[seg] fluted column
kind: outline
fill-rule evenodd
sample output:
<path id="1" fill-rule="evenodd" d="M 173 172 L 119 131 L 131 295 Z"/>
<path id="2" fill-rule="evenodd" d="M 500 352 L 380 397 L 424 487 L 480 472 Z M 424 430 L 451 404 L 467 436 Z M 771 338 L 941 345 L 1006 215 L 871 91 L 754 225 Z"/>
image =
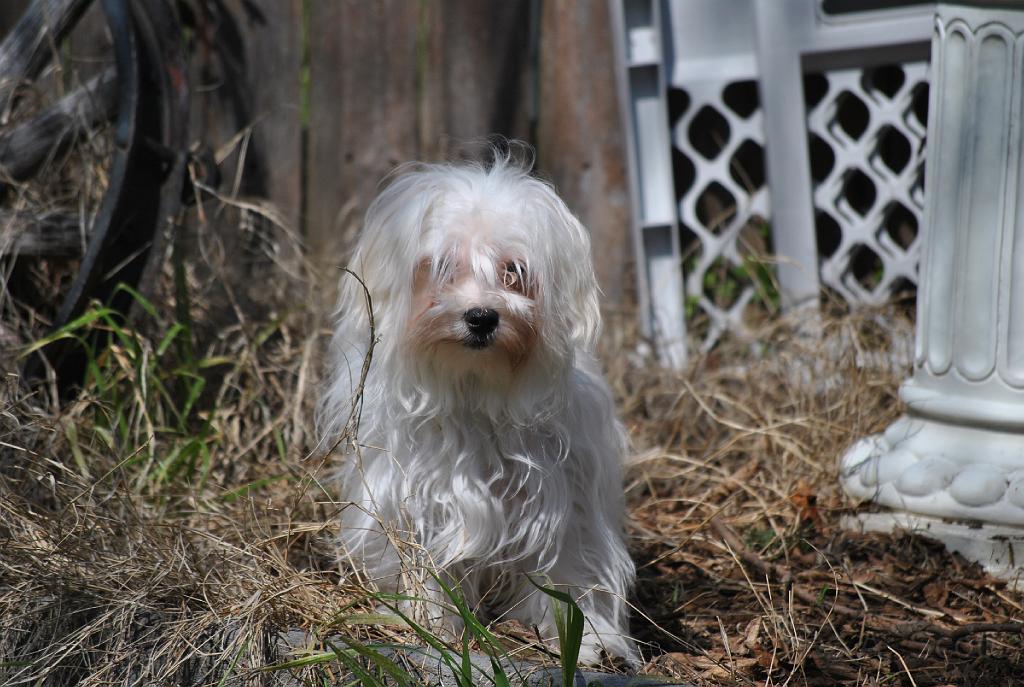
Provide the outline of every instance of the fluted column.
<path id="1" fill-rule="evenodd" d="M 932 71 L 929 115 L 924 246 L 920 270 L 915 369 L 900 391 L 908 412 L 882 434 L 859 441 L 842 457 L 842 479 L 847 494 L 885 507 L 880 512 L 861 514 L 858 522 L 867 529 L 909 528 L 930 534 L 997 573 L 1012 576 L 1024 570 L 1024 168 L 1024 1 L 977 0 L 939 4 L 932 46 Z"/>

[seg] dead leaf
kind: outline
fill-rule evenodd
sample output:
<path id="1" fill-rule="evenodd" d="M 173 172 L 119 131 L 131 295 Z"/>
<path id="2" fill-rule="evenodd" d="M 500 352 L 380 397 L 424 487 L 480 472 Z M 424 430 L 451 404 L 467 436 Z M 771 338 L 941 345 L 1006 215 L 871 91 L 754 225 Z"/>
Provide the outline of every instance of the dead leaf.
<path id="1" fill-rule="evenodd" d="M 923 595 L 930 606 L 934 608 L 941 609 L 945 607 L 948 600 L 949 592 L 947 584 L 942 581 L 935 581 L 925 585 L 923 589 Z"/>
<path id="2" fill-rule="evenodd" d="M 760 635 L 762 627 L 762 619 L 758 617 L 751 620 L 745 628 L 743 635 L 742 645 L 748 653 L 757 653 L 761 647 L 760 639 Z"/>
<path id="3" fill-rule="evenodd" d="M 798 508 L 798 521 L 811 524 L 815 528 L 821 527 L 822 522 L 821 518 L 817 505 L 817 495 L 808 483 L 804 482 L 800 482 L 790 496 L 790 501 Z"/>

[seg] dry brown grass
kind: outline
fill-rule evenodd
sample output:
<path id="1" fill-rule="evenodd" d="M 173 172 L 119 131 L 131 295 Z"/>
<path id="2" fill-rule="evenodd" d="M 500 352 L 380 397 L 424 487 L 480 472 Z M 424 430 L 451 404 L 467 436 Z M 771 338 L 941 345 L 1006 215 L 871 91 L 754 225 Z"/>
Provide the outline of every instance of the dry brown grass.
<path id="1" fill-rule="evenodd" d="M 895 309 L 779 322 L 760 334 L 758 346 L 730 341 L 677 374 L 638 361 L 629 324 L 611 324 L 604 348 L 613 386 L 637 449 L 626 487 L 631 506 L 631 542 L 639 573 L 632 627 L 651 659 L 647 672 L 681 676 L 697 684 L 1009 684 L 1021 670 L 1021 633 L 978 633 L 969 623 L 1005 623 L 1021 617 L 1021 597 L 958 557 L 914 536 L 859 535 L 839 529 L 838 517 L 848 510 L 836 482 L 836 458 L 850 441 L 883 427 L 901 412 L 895 389 L 906 371 L 884 352 L 907 340 L 913 325 Z M 141 417 L 123 443 L 103 438 L 104 398 L 87 395 L 61 408 L 40 389 L 31 394 L 9 378 L 0 412 L 0 671 L 7 684 L 143 684 L 163 680 L 216 684 L 225 674 L 242 683 L 269 679 L 256 669 L 284 659 L 276 633 L 292 628 L 388 640 L 410 640 L 407 630 L 338 620 L 373 608 L 364 589 L 344 583 L 326 551 L 336 510 L 320 459 L 309 456 L 311 409 L 324 333 L 318 314 L 305 297 L 301 280 L 276 285 L 260 316 L 249 315 L 239 294 L 227 294 L 216 265 L 192 272 L 197 303 L 234 303 L 237 307 L 195 309 L 197 318 L 221 317 L 219 327 L 207 326 L 202 357 L 233 362 L 211 368 L 203 418 L 210 422 L 210 469 L 202 484 L 194 475 L 154 485 L 137 456 L 150 450 L 156 461 L 183 439 L 147 428 Z"/>
<path id="2" fill-rule="evenodd" d="M 332 563 L 329 544 L 337 510 L 323 460 L 312 454 L 311 417 L 326 329 L 315 283 L 270 209 L 204 193 L 184 246 L 193 259 L 187 273 L 194 352 L 175 346 L 161 359 L 158 344 L 172 325 L 176 302 L 168 257 L 162 286 L 154 290 L 160 316 L 140 323 L 135 346 L 116 345 L 97 358 L 109 388 L 89 384 L 74 402 L 60 404 L 50 383 L 29 390 L 11 373 L 0 391 L 0 681 L 4 684 L 261 684 L 274 678 L 260 669 L 291 657 L 279 644 L 279 633 L 294 629 L 380 641 L 414 641 L 413 633 L 355 613 L 372 611 L 377 602 Z M 899 307 L 852 314 L 795 314 L 762 328 L 751 341 L 727 340 L 680 372 L 662 370 L 636 353 L 639 341 L 630 312 L 609 322 L 603 352 L 621 412 L 634 440 L 635 458 L 628 472 L 631 548 L 639 570 L 632 629 L 650 660 L 645 672 L 680 676 L 698 685 L 872 685 L 1011 684 L 1022 674 L 1021 595 L 940 547 L 913 536 L 858 535 L 839 528 L 839 517 L 850 510 L 836 482 L 837 457 L 854 440 L 882 428 L 901 412 L 896 390 L 903 377 L 912 324 Z M 45 330 L 46 319 L 0 294 L 22 342 Z M 176 425 L 190 374 L 205 380 L 193 413 Z M 511 648 L 532 643 L 528 629 L 498 627 Z M 172 460 L 200 443 L 209 459 Z M 338 668 L 321 666 L 298 671 L 310 679 Z M 15 369 L 12 345 L 5 341 L 4 370 Z M 32 275 L 47 282 L 45 262 Z M 166 399 L 152 390 L 155 383 L 166 385 Z"/>

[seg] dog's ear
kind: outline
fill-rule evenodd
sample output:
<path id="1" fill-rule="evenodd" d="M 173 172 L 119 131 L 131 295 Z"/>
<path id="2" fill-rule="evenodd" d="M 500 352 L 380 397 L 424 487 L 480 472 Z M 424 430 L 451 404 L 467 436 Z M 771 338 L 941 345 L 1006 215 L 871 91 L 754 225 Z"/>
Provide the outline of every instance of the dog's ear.
<path id="1" fill-rule="evenodd" d="M 406 313 L 424 224 L 440 190 L 431 181 L 425 165 L 411 164 L 399 168 L 392 173 L 385 188 L 368 207 L 361 233 L 347 271 L 340 274 L 333 349 L 348 351 L 347 356 L 354 359 L 357 371 L 369 340 L 371 318 L 366 306 L 372 305 L 374 335 L 402 331 L 401 319 Z M 344 366 L 339 360 L 335 367 Z"/>
<path id="2" fill-rule="evenodd" d="M 399 331 L 398 322 L 385 322 L 382 318 L 403 318 L 408 309 L 413 280 L 418 261 L 422 234 L 430 213 L 442 191 L 430 171 L 430 165 L 412 163 L 396 169 L 386 181 L 386 186 L 368 207 L 358 243 L 350 261 L 350 269 L 359 276 L 366 288 L 348 275 L 342 275 L 339 291 L 338 315 L 340 319 L 357 317 L 363 322 L 367 322 L 366 295 L 370 296 L 379 331 Z"/>
<path id="3" fill-rule="evenodd" d="M 573 225 L 571 229 L 577 245 L 569 272 L 565 292 L 570 301 L 567 312 L 571 319 L 569 324 L 574 346 L 591 352 L 596 345 L 601 329 L 601 319 L 599 299 L 600 292 L 593 266 L 589 231 L 566 209 L 565 211 Z"/>
<path id="4" fill-rule="evenodd" d="M 546 316 L 555 318 L 560 332 L 568 339 L 566 343 L 573 350 L 593 350 L 600 334 L 601 320 L 599 301 L 599 290 L 593 265 L 589 232 L 548 185 L 542 184 L 546 198 L 540 205 L 545 211 L 545 217 L 540 218 L 549 239 L 542 242 L 547 256 L 546 292 L 542 297 L 545 303 Z"/>
<path id="5" fill-rule="evenodd" d="M 401 167 L 392 174 L 386 186 L 368 208 L 360 238 L 352 263 L 361 273 L 374 298 L 389 298 L 409 291 L 419 255 L 421 237 L 430 212 L 442 190 L 432 179 L 428 166 L 417 163 Z"/>
<path id="6" fill-rule="evenodd" d="M 405 317 L 424 224 L 440 191 L 425 172 L 426 165 L 407 165 L 395 171 L 387 185 L 368 208 L 360 236 L 348 268 L 340 277 L 334 334 L 330 346 L 330 372 L 327 389 L 317 408 L 317 428 L 324 441 L 336 439 L 350 407 L 352 395 L 359 384 L 363 363 L 368 353 L 370 340 L 383 344 L 375 349 L 374 358 L 386 357 L 397 334 L 404 327 L 399 319 Z M 372 306 L 372 319 L 367 305 Z"/>

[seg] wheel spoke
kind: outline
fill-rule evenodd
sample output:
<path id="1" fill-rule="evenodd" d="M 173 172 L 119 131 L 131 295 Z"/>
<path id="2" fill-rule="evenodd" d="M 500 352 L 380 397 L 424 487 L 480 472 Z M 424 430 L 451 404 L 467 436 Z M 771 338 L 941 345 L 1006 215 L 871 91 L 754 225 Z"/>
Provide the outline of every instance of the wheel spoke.
<path id="1" fill-rule="evenodd" d="M 0 123 L 6 123 L 12 103 L 12 96 L 19 85 L 26 80 L 34 80 L 51 58 L 55 49 L 65 34 L 79 19 L 92 0 L 35 0 L 9 34 L 0 45 Z"/>
<path id="2" fill-rule="evenodd" d="M 83 240 L 78 216 L 65 213 L 48 213 L 42 215 L 27 211 L 0 210 L 0 255 L 72 256 L 82 254 Z"/>
<path id="3" fill-rule="evenodd" d="M 117 111 L 117 78 L 115 69 L 110 68 L 69 94 L 34 118 L 11 127 L 9 131 L 0 133 L 0 180 L 21 181 L 33 175 L 42 164 L 99 123 L 111 120 Z"/>

